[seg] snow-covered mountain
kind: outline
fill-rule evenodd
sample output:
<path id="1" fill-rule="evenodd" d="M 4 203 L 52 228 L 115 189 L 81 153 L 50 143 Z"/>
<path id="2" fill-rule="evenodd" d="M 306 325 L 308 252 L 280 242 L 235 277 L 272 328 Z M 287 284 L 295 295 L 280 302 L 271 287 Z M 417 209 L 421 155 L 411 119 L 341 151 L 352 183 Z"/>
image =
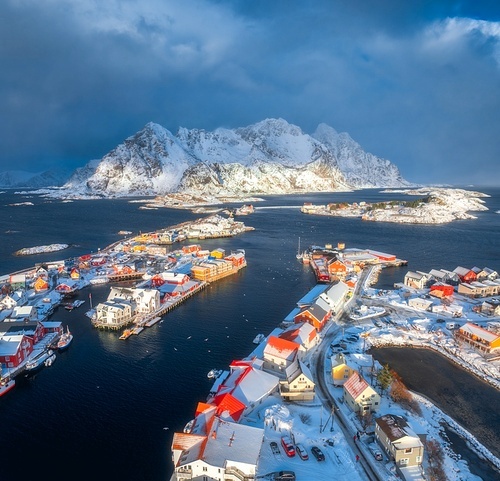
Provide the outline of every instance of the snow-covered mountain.
<path id="1" fill-rule="evenodd" d="M 35 189 L 47 187 L 54 187 L 61 186 L 67 182 L 70 175 L 70 172 L 52 170 L 39 173 L 35 173 L 23 171 L 8 171 L 0 172 L 0 188 L 26 188 Z"/>
<path id="2" fill-rule="evenodd" d="M 281 119 L 267 119 L 256 124 L 244 128 L 230 129 L 219 128 L 212 132 L 201 130 L 180 128 L 176 135 L 157 124 L 149 123 L 140 131 L 128 139 L 98 161 L 93 161 L 77 171 L 63 188 L 79 195 L 125 196 L 130 195 L 159 195 L 174 192 L 186 192 L 194 194 L 228 195 L 334 191 L 365 187 L 400 187 L 409 185 L 401 176 L 395 165 L 366 152 L 346 134 L 339 134 L 332 128 L 322 124 L 313 136 L 304 133 L 300 128 Z"/>

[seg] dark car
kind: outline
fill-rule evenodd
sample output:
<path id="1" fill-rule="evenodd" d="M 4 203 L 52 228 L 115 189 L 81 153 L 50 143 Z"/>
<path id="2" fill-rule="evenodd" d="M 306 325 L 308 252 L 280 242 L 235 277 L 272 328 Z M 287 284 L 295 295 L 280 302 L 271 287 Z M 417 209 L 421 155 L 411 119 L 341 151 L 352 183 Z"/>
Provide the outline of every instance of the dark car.
<path id="1" fill-rule="evenodd" d="M 311 451 L 314 456 L 317 460 L 318 461 L 324 461 L 325 459 L 325 457 L 322 451 L 317 446 L 313 446 L 311 449 Z"/>
<path id="2" fill-rule="evenodd" d="M 274 481 L 295 481 L 296 479 L 295 473 L 292 471 L 279 471 L 274 474 Z"/>
<path id="3" fill-rule="evenodd" d="M 270 442 L 270 446 L 273 454 L 278 455 L 276 454 L 280 454 L 280 451 L 277 443 L 273 441 L 274 442 Z"/>

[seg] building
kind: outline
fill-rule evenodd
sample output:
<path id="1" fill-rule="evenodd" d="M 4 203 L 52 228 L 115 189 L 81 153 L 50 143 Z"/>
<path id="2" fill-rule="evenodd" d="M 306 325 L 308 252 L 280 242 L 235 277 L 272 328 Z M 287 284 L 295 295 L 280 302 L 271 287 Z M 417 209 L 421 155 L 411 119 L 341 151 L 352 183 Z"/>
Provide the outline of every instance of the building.
<path id="1" fill-rule="evenodd" d="M 424 446 L 422 440 L 415 433 L 408 424 L 402 417 L 390 414 L 386 415 L 379 417 L 375 420 L 375 438 L 386 452 L 391 459 L 393 459 L 398 468 L 404 468 L 414 466 L 421 466 L 424 453 Z"/>
<path id="2" fill-rule="evenodd" d="M 286 401 L 291 401 L 295 402 L 304 401 L 310 401 L 314 400 L 315 394 L 315 384 L 311 373 L 308 367 L 300 361 L 291 365 L 286 371 L 286 379 L 279 382 L 279 391 L 282 398 Z"/>
<path id="3" fill-rule="evenodd" d="M 430 286 L 430 295 L 432 295 L 439 298 L 448 297 L 452 296 L 454 292 L 454 288 L 452 285 L 444 283 L 439 281 L 434 284 Z"/>
<path id="4" fill-rule="evenodd" d="M 301 351 L 307 351 L 312 347 L 318 344 L 320 337 L 315 328 L 310 324 L 305 322 L 303 323 L 293 324 L 277 336 L 279 337 L 296 343 L 300 345 L 299 349 Z"/>
<path id="5" fill-rule="evenodd" d="M 295 316 L 294 321 L 296 323 L 307 322 L 312 326 L 319 332 L 323 329 L 330 317 L 331 312 L 329 310 L 325 310 L 317 301 L 310 306 L 303 309 Z"/>
<path id="6" fill-rule="evenodd" d="M 433 301 L 428 299 L 418 297 L 416 298 L 410 298 L 408 301 L 408 306 L 418 310 L 429 311 L 433 305 Z"/>
<path id="7" fill-rule="evenodd" d="M 353 374 L 358 372 L 355 369 L 350 367 L 346 362 L 345 357 L 343 353 L 337 353 L 336 356 L 331 358 L 332 367 L 331 370 L 332 379 L 335 386 L 342 386 Z"/>
<path id="8" fill-rule="evenodd" d="M 338 282 L 330 287 L 319 296 L 322 299 L 329 305 L 331 310 L 333 314 L 336 314 L 342 306 L 346 298 L 349 291 L 348 285 L 341 281 Z"/>
<path id="9" fill-rule="evenodd" d="M 460 282 L 465 283 L 469 283 L 477 280 L 477 275 L 473 270 L 459 266 L 452 271 L 459 276 Z"/>
<path id="10" fill-rule="evenodd" d="M 363 415 L 378 411 L 380 404 L 380 396 L 359 373 L 354 372 L 343 385 L 345 404 L 354 412 Z"/>
<path id="11" fill-rule="evenodd" d="M 328 264 L 328 270 L 331 278 L 336 277 L 340 279 L 345 279 L 346 275 L 347 275 L 348 271 L 347 267 L 345 263 L 338 259 L 334 260 Z"/>
<path id="12" fill-rule="evenodd" d="M 481 305 L 481 313 L 491 316 L 500 316 L 500 301 L 494 300 L 486 300 L 488 301 L 484 301 Z"/>
<path id="13" fill-rule="evenodd" d="M 472 323 L 466 323 L 458 329 L 455 333 L 456 338 L 469 344 L 475 348 L 485 353 L 489 353 L 500 348 L 500 336 L 489 331 Z"/>
<path id="14" fill-rule="evenodd" d="M 178 481 L 195 479 L 200 481 L 204 480 L 217 481 L 251 481 L 255 479 L 257 465 L 263 440 L 264 429 L 243 425 L 221 419 L 209 412 L 203 420 L 203 434 L 184 433 L 175 433 L 172 442 L 172 457 L 174 465 L 175 477 Z"/>
<path id="15" fill-rule="evenodd" d="M 268 372 L 276 375 L 282 379 L 285 379 L 286 375 L 286 370 L 290 365 L 296 361 L 298 352 L 300 347 L 297 343 L 274 336 L 269 336 L 263 352 L 263 369 Z"/>
<path id="16" fill-rule="evenodd" d="M 411 271 L 408 271 L 405 276 L 404 279 L 404 285 L 405 285 L 412 288 L 419 289 L 423 289 L 426 285 L 427 279 L 423 274 Z"/>

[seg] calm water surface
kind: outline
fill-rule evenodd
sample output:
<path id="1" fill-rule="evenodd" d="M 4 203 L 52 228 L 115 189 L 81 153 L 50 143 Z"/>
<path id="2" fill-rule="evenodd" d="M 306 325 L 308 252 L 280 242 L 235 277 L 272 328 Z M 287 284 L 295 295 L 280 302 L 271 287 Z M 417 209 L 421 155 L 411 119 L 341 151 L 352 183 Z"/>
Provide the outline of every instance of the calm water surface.
<path id="1" fill-rule="evenodd" d="M 192 417 L 197 403 L 205 399 L 210 387 L 206 374 L 210 369 L 226 367 L 234 359 L 243 357 L 253 349 L 252 340 L 258 332 L 268 333 L 291 311 L 297 300 L 315 284 L 309 269 L 295 260 L 299 235 L 302 245 L 345 242 L 348 247 L 365 247 L 392 253 L 408 260 L 410 269 L 428 270 L 434 267 L 452 269 L 459 265 L 489 267 L 499 270 L 500 222 L 500 193 L 497 189 L 486 201 L 490 211 L 478 213 L 478 220 L 456 222 L 446 226 L 410 226 L 363 222 L 359 220 L 301 215 L 298 209 L 260 209 L 243 220 L 257 230 L 234 238 L 200 242 L 203 248 L 246 249 L 248 267 L 235 276 L 219 281 L 167 315 L 162 323 L 124 342 L 115 334 L 93 330 L 84 314 L 88 304 L 88 289 L 79 294 L 87 303 L 73 312 L 58 309 L 52 318 L 69 325 L 76 338 L 69 350 L 59 356 L 53 366 L 31 379 L 21 379 L 15 390 L 0 400 L 0 481 L 52 480 L 64 476 L 73 480 L 165 481 L 172 472 L 169 449 L 173 432 L 182 428 Z M 100 200 L 63 203 L 34 196 L 28 198 L 7 192 L 0 195 L 0 275 L 44 261 L 76 256 L 99 249 L 119 239 L 118 230 L 150 231 L 199 217 L 189 212 L 169 209 L 139 210 L 140 205 L 123 200 Z M 270 197 L 257 206 L 301 206 L 306 200 L 317 203 L 401 198 L 394 194 L 383 194 L 371 190 L 353 193 L 319 194 L 304 196 Z M 19 248 L 65 242 L 70 248 L 61 252 L 43 256 L 15 257 L 11 254 Z M 402 280 L 407 268 L 384 269 L 379 281 L 380 287 L 389 287 Z M 94 304 L 106 298 L 110 287 L 91 288 Z M 9 206 L 19 202 L 33 202 L 34 206 Z"/>

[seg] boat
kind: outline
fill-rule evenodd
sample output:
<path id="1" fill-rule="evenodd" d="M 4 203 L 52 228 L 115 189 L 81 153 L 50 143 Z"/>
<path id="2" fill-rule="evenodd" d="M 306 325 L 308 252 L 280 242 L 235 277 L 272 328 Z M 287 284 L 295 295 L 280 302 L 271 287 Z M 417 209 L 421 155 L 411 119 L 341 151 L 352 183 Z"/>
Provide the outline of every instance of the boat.
<path id="1" fill-rule="evenodd" d="M 54 352 L 52 355 L 47 358 L 44 362 L 44 366 L 49 367 L 52 365 L 56 358 L 56 354 Z"/>
<path id="2" fill-rule="evenodd" d="M 131 336 L 133 334 L 133 330 L 127 329 L 125 329 L 121 336 L 119 338 L 120 340 L 124 340 Z"/>
<path id="3" fill-rule="evenodd" d="M 57 348 L 60 352 L 68 348 L 71 343 L 73 339 L 73 336 L 70 331 L 68 325 L 67 327 L 67 331 L 62 334 L 57 344 Z"/>
<path id="4" fill-rule="evenodd" d="M 0 397 L 7 393 L 8 392 L 15 387 L 15 380 L 10 378 L 11 377 L 6 377 L 1 379 L 0 380 Z"/>
<path id="5" fill-rule="evenodd" d="M 34 356 L 29 358 L 26 364 L 26 371 L 30 372 L 34 372 L 40 368 L 44 365 L 45 360 L 52 356 L 53 352 L 52 350 L 47 350 L 49 351 L 43 351 Z"/>
<path id="6" fill-rule="evenodd" d="M 261 333 L 260 333 L 254 338 L 253 343 L 255 344 L 259 344 L 265 339 L 265 335 Z"/>
<path id="7" fill-rule="evenodd" d="M 221 375 L 223 371 L 221 370 L 213 369 L 208 372 L 207 377 L 210 379 L 215 379 Z"/>
<path id="8" fill-rule="evenodd" d="M 76 300 L 72 303 L 74 308 L 78 308 L 79 307 L 85 303 L 85 300 Z"/>

